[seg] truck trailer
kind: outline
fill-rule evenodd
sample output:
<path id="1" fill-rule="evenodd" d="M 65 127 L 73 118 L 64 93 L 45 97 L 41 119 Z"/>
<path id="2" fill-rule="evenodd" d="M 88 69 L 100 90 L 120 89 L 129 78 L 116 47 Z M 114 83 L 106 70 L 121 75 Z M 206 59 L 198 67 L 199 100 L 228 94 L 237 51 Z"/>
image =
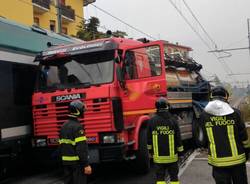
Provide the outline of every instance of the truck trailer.
<path id="1" fill-rule="evenodd" d="M 147 126 L 149 118 L 155 111 L 155 100 L 162 96 L 167 97 L 171 105 L 171 111 L 175 116 L 180 124 L 183 140 L 189 140 L 195 137 L 202 137 L 198 121 L 203 104 L 207 102 L 210 85 L 199 73 L 202 66 L 187 56 L 190 50 L 178 52 L 179 45 L 175 45 L 174 50 L 170 50 L 171 46 L 167 41 L 149 41 L 145 39 L 136 40 L 123 38 L 100 39 L 72 45 L 52 47 L 36 55 L 35 62 L 39 63 L 39 71 L 35 91 L 32 98 L 35 146 L 41 150 L 56 150 L 58 144 L 59 132 L 62 125 L 67 119 L 69 102 L 77 99 L 83 101 L 87 107 L 84 118 L 79 118 L 85 130 L 90 151 L 90 163 L 98 163 L 116 161 L 131 160 L 137 170 L 143 173 L 148 171 L 150 162 L 147 146 Z"/>

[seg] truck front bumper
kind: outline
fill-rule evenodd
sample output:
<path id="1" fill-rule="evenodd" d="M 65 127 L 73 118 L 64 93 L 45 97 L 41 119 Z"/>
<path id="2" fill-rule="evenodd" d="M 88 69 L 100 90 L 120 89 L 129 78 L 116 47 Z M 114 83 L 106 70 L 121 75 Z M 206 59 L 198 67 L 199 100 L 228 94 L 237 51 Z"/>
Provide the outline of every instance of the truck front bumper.
<path id="1" fill-rule="evenodd" d="M 96 146 L 92 145 L 89 145 L 89 153 L 90 157 L 89 159 L 90 163 L 111 162 L 109 161 L 120 161 L 124 160 L 125 156 L 126 156 L 125 145 L 126 144 L 108 144 L 106 145 L 100 145 Z"/>

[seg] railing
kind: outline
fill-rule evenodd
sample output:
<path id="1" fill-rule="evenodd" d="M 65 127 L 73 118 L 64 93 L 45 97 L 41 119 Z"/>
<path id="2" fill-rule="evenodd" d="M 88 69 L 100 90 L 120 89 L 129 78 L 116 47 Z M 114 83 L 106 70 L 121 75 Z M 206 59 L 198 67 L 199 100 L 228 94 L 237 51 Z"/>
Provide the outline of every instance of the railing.
<path id="1" fill-rule="evenodd" d="M 32 0 L 32 3 L 36 4 L 44 8 L 49 9 L 50 9 L 50 0 Z"/>
<path id="2" fill-rule="evenodd" d="M 70 19 L 75 20 L 75 11 L 69 6 L 61 5 L 61 11 L 62 15 Z"/>

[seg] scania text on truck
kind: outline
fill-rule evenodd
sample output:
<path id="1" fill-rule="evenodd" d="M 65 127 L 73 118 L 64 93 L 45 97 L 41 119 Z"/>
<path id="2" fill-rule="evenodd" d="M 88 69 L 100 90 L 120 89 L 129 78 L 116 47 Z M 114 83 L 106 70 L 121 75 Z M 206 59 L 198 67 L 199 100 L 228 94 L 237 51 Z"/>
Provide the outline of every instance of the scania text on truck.
<path id="1" fill-rule="evenodd" d="M 198 72 L 202 67 L 191 59 L 184 59 L 176 57 L 176 54 L 167 53 L 168 42 L 164 41 L 143 41 L 121 38 L 109 38 L 64 46 L 52 47 L 42 52 L 36 57 L 35 62 L 39 62 L 39 73 L 37 79 L 36 88 L 32 98 L 33 108 L 34 134 L 34 142 L 36 147 L 41 150 L 55 150 L 58 144 L 58 137 L 60 128 L 67 119 L 68 109 L 68 104 L 73 100 L 78 99 L 84 101 L 88 107 L 84 117 L 81 118 L 88 140 L 90 152 L 90 162 L 95 163 L 110 161 L 133 160 L 137 170 L 145 173 L 149 168 L 149 157 L 147 149 L 147 132 L 146 127 L 151 114 L 155 112 L 154 104 L 156 99 L 161 96 L 166 96 L 169 100 L 171 104 L 171 109 L 180 123 L 182 135 L 183 139 L 191 139 L 194 133 L 193 128 L 198 126 L 193 124 L 197 119 L 202 108 L 201 101 L 207 101 L 209 85 Z M 171 85 L 168 87 L 168 78 L 171 79 Z"/>

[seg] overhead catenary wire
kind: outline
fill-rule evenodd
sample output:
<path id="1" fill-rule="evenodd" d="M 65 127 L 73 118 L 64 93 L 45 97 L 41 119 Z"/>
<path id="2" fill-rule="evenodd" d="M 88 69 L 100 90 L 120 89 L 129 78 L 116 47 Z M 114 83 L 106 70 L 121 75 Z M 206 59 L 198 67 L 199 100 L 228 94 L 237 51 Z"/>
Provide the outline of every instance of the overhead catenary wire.
<path id="1" fill-rule="evenodd" d="M 181 16 L 184 20 L 189 26 L 193 31 L 200 39 L 208 49 L 212 49 L 211 48 L 210 44 L 207 43 L 207 41 L 205 41 L 201 35 L 194 27 L 190 22 L 185 16 L 182 12 L 172 0 L 169 0 L 172 5 Z M 213 54 L 222 66 L 222 67 L 226 74 L 227 75 L 233 79 L 234 80 L 233 76 L 229 76 L 228 74 L 232 74 L 232 70 L 230 68 L 225 62 L 225 61 L 220 58 L 214 53 Z M 198 23 L 198 24 L 204 28 L 200 22 L 196 17 L 193 12 L 191 13 L 194 15 L 195 19 Z M 217 46 L 216 42 L 212 39 L 210 35 L 207 33 L 211 39 L 210 41 L 216 46 Z M 191 9 L 187 4 L 186 2 L 186 4 L 189 8 L 191 11 Z M 202 31 L 208 32 L 205 29 Z"/>
<path id="2" fill-rule="evenodd" d="M 213 43 L 216 49 L 217 45 L 216 43 L 208 33 L 204 27 L 198 19 L 196 15 L 195 15 L 190 7 L 185 0 L 182 0 L 184 4 L 189 11 L 193 17 L 197 22 L 200 26 L 201 28 L 207 36 L 212 43 Z"/>
<path id="3" fill-rule="evenodd" d="M 184 20 L 189 26 L 193 31 L 200 39 L 209 49 L 211 49 L 210 45 L 204 40 L 200 34 L 193 26 L 189 21 L 184 15 L 181 11 L 172 0 L 169 0 L 172 5 L 181 16 Z"/>
<path id="4" fill-rule="evenodd" d="M 107 11 L 93 4 L 89 4 L 91 5 L 97 9 L 108 15 L 122 23 L 135 30 L 140 33 L 145 35 L 154 40 L 158 40 L 157 39 L 149 34 L 144 32 L 128 23 L 117 17 L 113 15 Z"/>

